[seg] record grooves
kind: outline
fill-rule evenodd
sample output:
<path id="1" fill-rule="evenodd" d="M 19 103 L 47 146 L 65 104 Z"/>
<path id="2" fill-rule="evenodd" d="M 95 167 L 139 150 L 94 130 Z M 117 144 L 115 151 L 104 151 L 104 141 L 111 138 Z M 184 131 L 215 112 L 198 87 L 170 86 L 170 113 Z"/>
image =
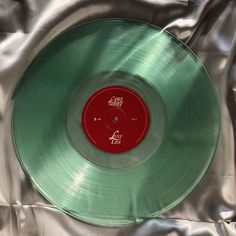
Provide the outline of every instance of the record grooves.
<path id="1" fill-rule="evenodd" d="M 17 156 L 24 170 L 32 182 L 43 195 L 58 208 L 82 221 L 105 226 L 118 226 L 138 222 L 156 217 L 174 207 L 185 199 L 196 187 L 205 175 L 214 155 L 218 138 L 220 122 L 218 100 L 210 78 L 205 68 L 187 46 L 163 30 L 143 22 L 115 19 L 108 19 L 86 23 L 64 32 L 48 44 L 37 56 L 23 75 L 22 84 L 16 92 L 12 123 L 12 129 L 14 145 Z"/>

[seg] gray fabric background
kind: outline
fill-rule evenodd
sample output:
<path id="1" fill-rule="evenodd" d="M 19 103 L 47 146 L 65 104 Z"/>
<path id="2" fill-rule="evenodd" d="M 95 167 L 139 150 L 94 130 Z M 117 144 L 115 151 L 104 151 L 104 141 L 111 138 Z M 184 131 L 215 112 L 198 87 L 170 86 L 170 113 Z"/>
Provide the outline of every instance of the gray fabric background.
<path id="1" fill-rule="evenodd" d="M 159 236 L 163 235 L 210 236 L 216 235 L 231 236 L 236 235 L 236 225 L 235 221 L 236 205 L 235 147 L 236 113 L 236 1 L 217 0 L 81 0 L 0 0 L 0 236 L 49 236 L 54 235 L 67 236 L 71 235 L 88 236 Z M 108 17 L 117 17 L 137 19 L 152 23 L 169 31 L 183 41 L 195 52 L 207 69 L 210 74 L 219 96 L 222 120 L 220 138 L 213 162 L 210 169 L 198 188 L 183 202 L 179 206 L 163 215 L 158 219 L 149 220 L 142 224 L 118 228 L 105 228 L 93 226 L 80 222 L 61 212 L 45 200 L 30 183 L 24 174 L 16 158 L 11 138 L 11 115 L 14 101 L 11 97 L 14 87 L 25 69 L 40 50 L 48 41 L 70 26 L 93 19 L 98 19 Z"/>

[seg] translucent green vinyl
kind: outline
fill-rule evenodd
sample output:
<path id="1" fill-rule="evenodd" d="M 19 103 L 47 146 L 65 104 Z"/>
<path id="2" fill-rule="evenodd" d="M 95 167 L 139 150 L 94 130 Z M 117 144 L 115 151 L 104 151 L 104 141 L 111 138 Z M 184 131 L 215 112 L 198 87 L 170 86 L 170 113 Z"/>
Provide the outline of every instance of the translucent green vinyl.
<path id="1" fill-rule="evenodd" d="M 45 197 L 63 211 L 79 219 L 90 223 L 109 226 L 116 226 L 138 222 L 155 217 L 177 205 L 194 189 L 206 172 L 213 157 L 217 142 L 219 129 L 219 109 L 216 95 L 208 74 L 196 57 L 185 45 L 169 34 L 153 26 L 141 22 L 107 19 L 84 24 L 63 33 L 47 45 L 39 54 L 26 71 L 16 91 L 13 118 L 13 137 L 18 158 L 32 182 Z M 110 85 L 121 85 L 134 89 L 144 100 L 151 114 L 150 127 L 143 142 L 129 152 L 119 155 L 102 152 L 88 142 L 81 130 L 81 122 L 79 109 L 83 109 L 83 103 L 95 90 Z M 78 142 L 89 152 L 85 155 Z M 80 135 L 75 142 L 77 130 Z M 124 161 L 119 165 L 119 158 Z M 125 164 L 129 159 L 133 162 Z"/>

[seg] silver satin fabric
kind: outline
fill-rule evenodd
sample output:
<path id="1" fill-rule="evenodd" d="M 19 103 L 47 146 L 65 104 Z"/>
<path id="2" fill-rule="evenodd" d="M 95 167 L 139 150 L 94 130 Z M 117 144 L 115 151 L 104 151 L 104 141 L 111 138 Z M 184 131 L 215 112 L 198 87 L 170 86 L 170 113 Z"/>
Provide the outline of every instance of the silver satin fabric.
<path id="1" fill-rule="evenodd" d="M 0 236 L 49 236 L 54 235 L 67 236 L 71 235 L 88 236 L 160 236 L 164 235 L 209 236 L 217 235 L 228 236 L 236 236 L 236 186 L 235 163 L 236 103 L 236 1 L 217 0 L 80 0 L 0 0 Z M 167 30 L 186 43 L 195 53 L 207 68 L 218 93 L 221 111 L 221 131 L 218 145 L 214 160 L 206 176 L 195 191 L 183 202 L 179 206 L 163 215 L 158 219 L 149 220 L 144 223 L 120 228 L 108 228 L 89 225 L 78 221 L 60 211 L 44 199 L 30 183 L 21 168 L 16 158 L 11 137 L 11 118 L 13 103 L 12 97 L 15 86 L 25 69 L 40 50 L 48 41 L 70 26 L 94 19 L 107 18 L 107 17 L 130 18 L 149 22 Z"/>

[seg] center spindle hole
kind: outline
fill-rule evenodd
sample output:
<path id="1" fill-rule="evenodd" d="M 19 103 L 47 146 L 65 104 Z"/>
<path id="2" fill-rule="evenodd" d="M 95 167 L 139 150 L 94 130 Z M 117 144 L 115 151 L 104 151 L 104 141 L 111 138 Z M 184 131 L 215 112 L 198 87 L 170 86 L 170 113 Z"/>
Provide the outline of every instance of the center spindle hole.
<path id="1" fill-rule="evenodd" d="M 118 116 L 113 116 L 112 119 L 114 123 L 118 122 L 119 118 Z"/>

